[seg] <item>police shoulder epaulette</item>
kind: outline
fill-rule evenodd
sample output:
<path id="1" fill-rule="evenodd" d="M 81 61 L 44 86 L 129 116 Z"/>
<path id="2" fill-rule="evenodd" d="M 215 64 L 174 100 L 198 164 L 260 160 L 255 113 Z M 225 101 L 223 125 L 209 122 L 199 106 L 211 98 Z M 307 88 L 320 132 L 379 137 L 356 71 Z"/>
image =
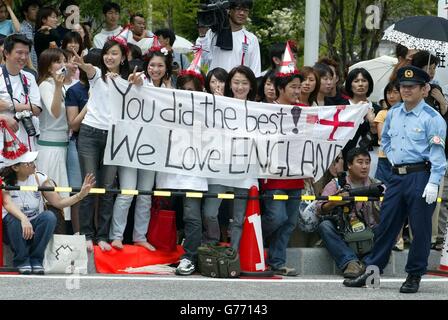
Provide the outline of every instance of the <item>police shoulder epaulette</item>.
<path id="1" fill-rule="evenodd" d="M 428 105 L 424 105 L 423 110 L 424 111 L 430 116 L 433 117 L 437 117 L 439 114 L 434 108 Z"/>

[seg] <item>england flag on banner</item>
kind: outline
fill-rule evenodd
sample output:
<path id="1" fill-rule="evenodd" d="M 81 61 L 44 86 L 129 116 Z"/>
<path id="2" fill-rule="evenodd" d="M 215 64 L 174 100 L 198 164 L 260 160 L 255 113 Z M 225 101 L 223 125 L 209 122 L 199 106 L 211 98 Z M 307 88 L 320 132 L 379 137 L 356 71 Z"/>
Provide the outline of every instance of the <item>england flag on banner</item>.
<path id="1" fill-rule="evenodd" d="M 314 136 L 330 141 L 351 140 L 356 132 L 355 128 L 364 120 L 364 117 L 367 113 L 369 104 L 359 104 L 355 105 L 344 105 L 319 108 L 317 121 L 314 127 Z"/>

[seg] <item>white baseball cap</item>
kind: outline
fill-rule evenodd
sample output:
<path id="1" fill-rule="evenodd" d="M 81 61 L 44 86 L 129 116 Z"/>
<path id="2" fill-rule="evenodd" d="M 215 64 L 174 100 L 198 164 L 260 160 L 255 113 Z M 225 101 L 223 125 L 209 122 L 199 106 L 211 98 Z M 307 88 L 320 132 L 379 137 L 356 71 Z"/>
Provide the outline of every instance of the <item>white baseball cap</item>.
<path id="1" fill-rule="evenodd" d="M 38 155 L 38 151 L 32 152 L 27 151 L 27 152 L 22 155 L 21 156 L 14 159 L 11 159 L 3 158 L 3 165 L 4 167 L 8 167 L 19 163 L 27 163 L 35 161 Z"/>

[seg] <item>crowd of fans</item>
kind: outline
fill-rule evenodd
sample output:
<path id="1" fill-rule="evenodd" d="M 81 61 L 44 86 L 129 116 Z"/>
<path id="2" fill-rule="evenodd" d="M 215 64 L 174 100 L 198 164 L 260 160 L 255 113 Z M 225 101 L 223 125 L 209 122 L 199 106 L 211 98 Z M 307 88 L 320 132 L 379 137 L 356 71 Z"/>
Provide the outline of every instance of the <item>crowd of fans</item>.
<path id="1" fill-rule="evenodd" d="M 191 65 L 187 56 L 172 50 L 176 35 L 170 29 L 146 30 L 144 14 L 133 14 L 125 27 L 119 25 L 121 9 L 117 3 L 108 2 L 103 5 L 104 27 L 93 37 L 91 23 L 83 22 L 68 29 L 65 23 L 67 7 L 77 2 L 64 0 L 59 8 L 42 6 L 38 0 L 25 0 L 20 8 L 21 24 L 11 8 L 11 0 L 3 0 L 0 5 L 0 37 L 2 52 L 2 74 L 0 78 L 0 115 L 30 152 L 38 151 L 35 157 L 28 157 L 28 161 L 12 163 L 5 160 L 1 174 L 8 183 L 48 185 L 51 181 L 60 186 L 82 187 L 81 197 L 63 203 L 68 224 L 67 233 L 79 233 L 86 236 L 88 251 L 96 244 L 104 251 L 123 248 L 124 236 L 133 197 L 108 193 L 98 196 L 86 195 L 93 183 L 98 187 L 147 190 L 190 190 L 218 193 L 231 192 L 247 196 L 250 187 L 256 184 L 265 195 L 285 194 L 296 196 L 311 192 L 317 195 L 334 195 L 342 186 L 337 185 L 339 173 L 348 171 L 347 183 L 357 187 L 380 181 L 387 186 L 391 173 L 391 165 L 381 148 L 381 133 L 389 109 L 401 101 L 399 86 L 394 72 L 389 83 L 384 89 L 384 98 L 379 101 L 368 100 L 375 84 L 369 72 L 360 67 L 343 76 L 338 64 L 333 59 L 322 57 L 312 66 L 303 66 L 296 72 L 279 77 L 278 72 L 287 43 L 274 44 L 269 51 L 270 68 L 262 72 L 260 50 L 257 37 L 245 28 L 252 5 L 251 0 L 235 0 L 230 3 L 229 18 L 233 41 L 233 50 L 225 50 L 217 46 L 215 33 L 200 27 L 196 44 L 204 49 L 202 70 L 208 69 L 207 74 L 184 72 Z M 302 106 L 320 106 L 370 104 L 369 112 L 355 134 L 319 182 L 309 179 L 287 180 L 247 180 L 211 179 L 103 164 L 111 110 L 107 102 L 107 83 L 111 77 L 121 77 L 138 86 L 151 86 L 205 92 L 246 100 Z M 181 206 L 173 201 L 158 203 L 160 209 L 174 209 L 178 211 L 179 243 L 183 244 L 185 252 L 177 269 L 177 274 L 190 275 L 197 269 L 197 248 L 203 243 L 229 242 L 234 249 L 239 248 L 247 200 L 238 198 L 234 200 L 183 198 Z M 298 201 L 275 201 L 267 199 L 262 202 L 262 224 L 264 240 L 269 251 L 267 262 L 271 269 L 280 275 L 295 275 L 297 271 L 286 266 L 286 249 L 294 233 L 300 232 L 299 237 L 311 237 L 296 228 L 298 217 L 304 206 Z M 313 240 L 306 242 L 308 246 L 326 245 L 346 277 L 356 277 L 362 270 L 360 258 L 349 250 L 330 220 L 322 219 L 318 229 L 311 234 Z M 48 240 L 48 230 L 37 233 L 40 224 L 31 226 L 25 222 L 37 213 L 52 220 L 40 201 L 30 201 L 15 194 L 9 198 L 20 210 L 9 207 L 10 202 L 5 202 L 3 216 L 22 221 L 23 239 L 30 239 L 34 228 L 35 236 Z M 154 200 L 150 196 L 138 195 L 134 211 L 132 242 L 149 250 L 156 250 L 146 239 L 151 210 Z M 398 67 L 410 64 L 423 69 L 433 78 L 438 59 L 427 52 L 414 52 L 398 45 Z M 445 230 L 448 211 L 444 204 L 437 207 L 433 220 L 433 248 L 440 250 Z M 432 82 L 426 101 L 447 120 L 448 102 L 440 86 Z M 15 252 L 14 265 L 28 271 L 41 272 L 39 263 L 24 259 L 23 248 L 12 246 Z M 365 212 L 366 224 L 374 228 L 379 218 L 376 204 L 365 203 L 351 209 Z M 324 216 L 343 203 L 318 202 L 316 216 Z M 405 241 L 412 236 L 405 230 L 397 239 L 396 250 L 403 250 Z M 34 133 L 16 114 L 28 112 L 32 122 Z M 43 173 L 39 180 L 30 180 L 29 167 Z M 20 230 L 17 225 L 8 232 L 11 242 L 17 241 L 17 234 Z M 44 192 L 48 203 L 58 203 L 59 199 Z M 297 50 L 291 41 L 292 54 L 297 56 Z"/>

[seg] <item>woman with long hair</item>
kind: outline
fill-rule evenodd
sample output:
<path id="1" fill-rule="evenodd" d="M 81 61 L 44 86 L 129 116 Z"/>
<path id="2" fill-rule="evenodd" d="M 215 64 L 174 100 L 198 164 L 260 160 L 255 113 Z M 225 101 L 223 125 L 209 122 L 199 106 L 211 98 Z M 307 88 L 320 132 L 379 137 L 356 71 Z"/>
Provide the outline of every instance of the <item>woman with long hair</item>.
<path id="1" fill-rule="evenodd" d="M 355 68 L 348 73 L 345 84 L 345 91 L 350 98 L 348 103 L 352 105 L 363 103 L 369 103 L 370 105 L 365 120 L 359 127 L 354 136 L 346 145 L 343 150 L 344 159 L 347 159 L 346 154 L 347 156 L 348 151 L 358 146 L 368 150 L 371 157 L 370 176 L 373 176 L 377 168 L 378 146 L 378 140 L 377 129 L 374 121 L 376 114 L 381 110 L 380 106 L 375 103 L 369 101 L 368 98 L 373 91 L 374 87 L 374 82 L 369 72 L 363 68 Z"/>
<path id="2" fill-rule="evenodd" d="M 273 70 L 269 70 L 263 77 L 258 88 L 258 95 L 261 103 L 262 102 L 269 103 L 273 103 L 276 99 L 277 98 L 275 88 L 274 81 L 275 83 L 275 71 Z"/>
<path id="3" fill-rule="evenodd" d="M 205 88 L 206 92 L 211 93 L 215 95 L 224 95 L 225 82 L 226 82 L 228 76 L 228 72 L 225 69 L 218 67 L 208 72 L 205 81 Z"/>
<path id="4" fill-rule="evenodd" d="M 69 141 L 67 153 L 67 166 L 68 182 L 71 187 L 81 187 L 82 179 L 77 144 L 78 146 L 78 138 L 81 122 L 82 122 L 87 111 L 86 104 L 89 99 L 89 91 L 90 87 L 87 75 L 83 70 L 79 69 L 79 81 L 68 89 L 66 93 L 65 101 L 67 121 L 69 129 Z M 96 49 L 89 52 L 84 58 L 84 62 L 96 66 L 100 66 L 101 54 L 101 50 Z M 73 233 L 79 232 L 79 212 L 80 202 L 71 207 L 71 221 Z"/>
<path id="5" fill-rule="evenodd" d="M 320 90 L 320 79 L 319 75 L 312 67 L 304 66 L 300 71 L 304 79 L 301 85 L 301 89 L 300 102 L 305 105 L 310 106 L 316 106 L 318 105 L 317 101 L 317 97 Z"/>
<path id="6" fill-rule="evenodd" d="M 44 50 L 39 57 L 39 74 L 38 83 L 41 96 L 42 112 L 39 117 L 40 123 L 40 134 L 37 143 L 37 148 L 40 152 L 36 162 L 38 168 L 51 176 L 59 186 L 68 186 L 68 180 L 66 163 L 68 140 L 68 128 L 65 107 L 65 98 L 66 92 L 71 84 L 71 69 L 66 66 L 67 60 L 63 50 L 56 48 L 52 48 Z M 70 220 L 70 211 L 68 207 L 65 211 L 66 219 Z"/>
<path id="7" fill-rule="evenodd" d="M 56 226 L 57 219 L 54 213 L 44 207 L 45 200 L 51 205 L 59 209 L 71 206 L 86 197 L 95 182 L 94 176 L 90 174 L 86 177 L 79 193 L 72 196 L 63 198 L 57 192 L 43 192 L 3 191 L 3 212 L 2 217 L 6 240 L 10 245 L 14 254 L 13 264 L 21 274 L 44 274 L 43 260 L 46 247 L 52 236 Z M 12 159 L 4 159 L 4 167 L 0 170 L 0 175 L 6 184 L 12 186 L 54 187 L 49 176 L 36 170 L 34 162 L 39 152 L 26 152 Z"/>
<path id="8" fill-rule="evenodd" d="M 225 87 L 225 96 L 241 100 L 245 100 L 254 101 L 257 93 L 257 84 L 255 76 L 252 70 L 245 66 L 239 66 L 232 69 L 229 73 Z M 206 198 L 203 205 L 204 240 L 207 242 L 217 242 L 220 238 L 220 228 L 218 220 L 218 211 L 223 199 L 211 198 Z M 253 185 L 258 186 L 258 181 L 254 178 L 248 178 L 246 179 L 209 179 L 208 189 L 210 193 L 222 193 L 231 192 L 242 195 L 248 195 L 249 190 Z M 242 226 L 246 209 L 247 199 L 235 199 L 233 201 L 233 220 L 230 227 L 231 239 L 231 246 L 238 251 L 242 232 Z"/>
<path id="9" fill-rule="evenodd" d="M 136 85 L 163 87 L 171 87 L 171 70 L 172 58 L 170 53 L 162 48 L 149 51 L 145 57 L 144 72 L 134 72 L 129 75 L 129 81 Z M 133 235 L 133 241 L 135 245 L 141 246 L 151 251 L 156 250 L 147 240 L 146 235 L 150 219 L 151 199 L 151 195 L 139 195 L 136 202 Z M 112 241 L 111 244 L 114 248 L 123 249 L 123 236 L 126 225 L 128 213 L 134 196 L 123 195 L 119 194 L 113 207 L 113 214 L 109 237 Z M 119 166 L 118 173 L 121 189 L 127 189 L 152 190 L 154 185 L 155 173 L 153 170 L 138 169 L 129 167 Z"/>
<path id="10" fill-rule="evenodd" d="M 110 38 L 105 44 L 101 52 L 100 68 L 85 63 L 83 59 L 74 51 L 74 61 L 81 70 L 85 71 L 89 80 L 91 94 L 86 105 L 87 111 L 85 116 L 81 123 L 78 139 L 78 151 L 82 176 L 93 172 L 98 178 L 98 187 L 107 188 L 112 188 L 116 177 L 117 167 L 112 165 L 104 165 L 103 160 L 111 114 L 110 105 L 107 98 L 110 78 L 121 77 L 127 80 L 129 73 L 129 68 L 127 58 L 127 46 L 118 38 Z M 97 229 L 95 229 L 94 218 L 94 196 L 88 196 L 82 201 L 80 211 L 80 233 L 86 235 L 88 250 L 93 250 L 93 241 L 96 241 L 101 250 L 111 251 L 109 243 L 109 232 L 113 209 L 113 194 L 107 193 L 99 196 L 98 220 Z"/>
<path id="11" fill-rule="evenodd" d="M 185 238 L 183 244 L 185 251 L 176 270 L 176 274 L 181 275 L 189 275 L 193 273 L 197 262 L 198 248 L 201 244 L 202 236 L 201 198 L 182 198 L 182 219 Z M 175 174 L 162 172 L 158 172 L 156 181 L 157 189 L 180 191 L 192 191 L 207 192 L 208 186 L 206 178 L 189 175 Z M 203 75 L 191 70 L 183 70 L 178 75 L 176 84 L 177 89 L 202 92 L 204 91 L 204 79 Z M 173 203 L 171 203 L 169 208 L 173 208 Z"/>

